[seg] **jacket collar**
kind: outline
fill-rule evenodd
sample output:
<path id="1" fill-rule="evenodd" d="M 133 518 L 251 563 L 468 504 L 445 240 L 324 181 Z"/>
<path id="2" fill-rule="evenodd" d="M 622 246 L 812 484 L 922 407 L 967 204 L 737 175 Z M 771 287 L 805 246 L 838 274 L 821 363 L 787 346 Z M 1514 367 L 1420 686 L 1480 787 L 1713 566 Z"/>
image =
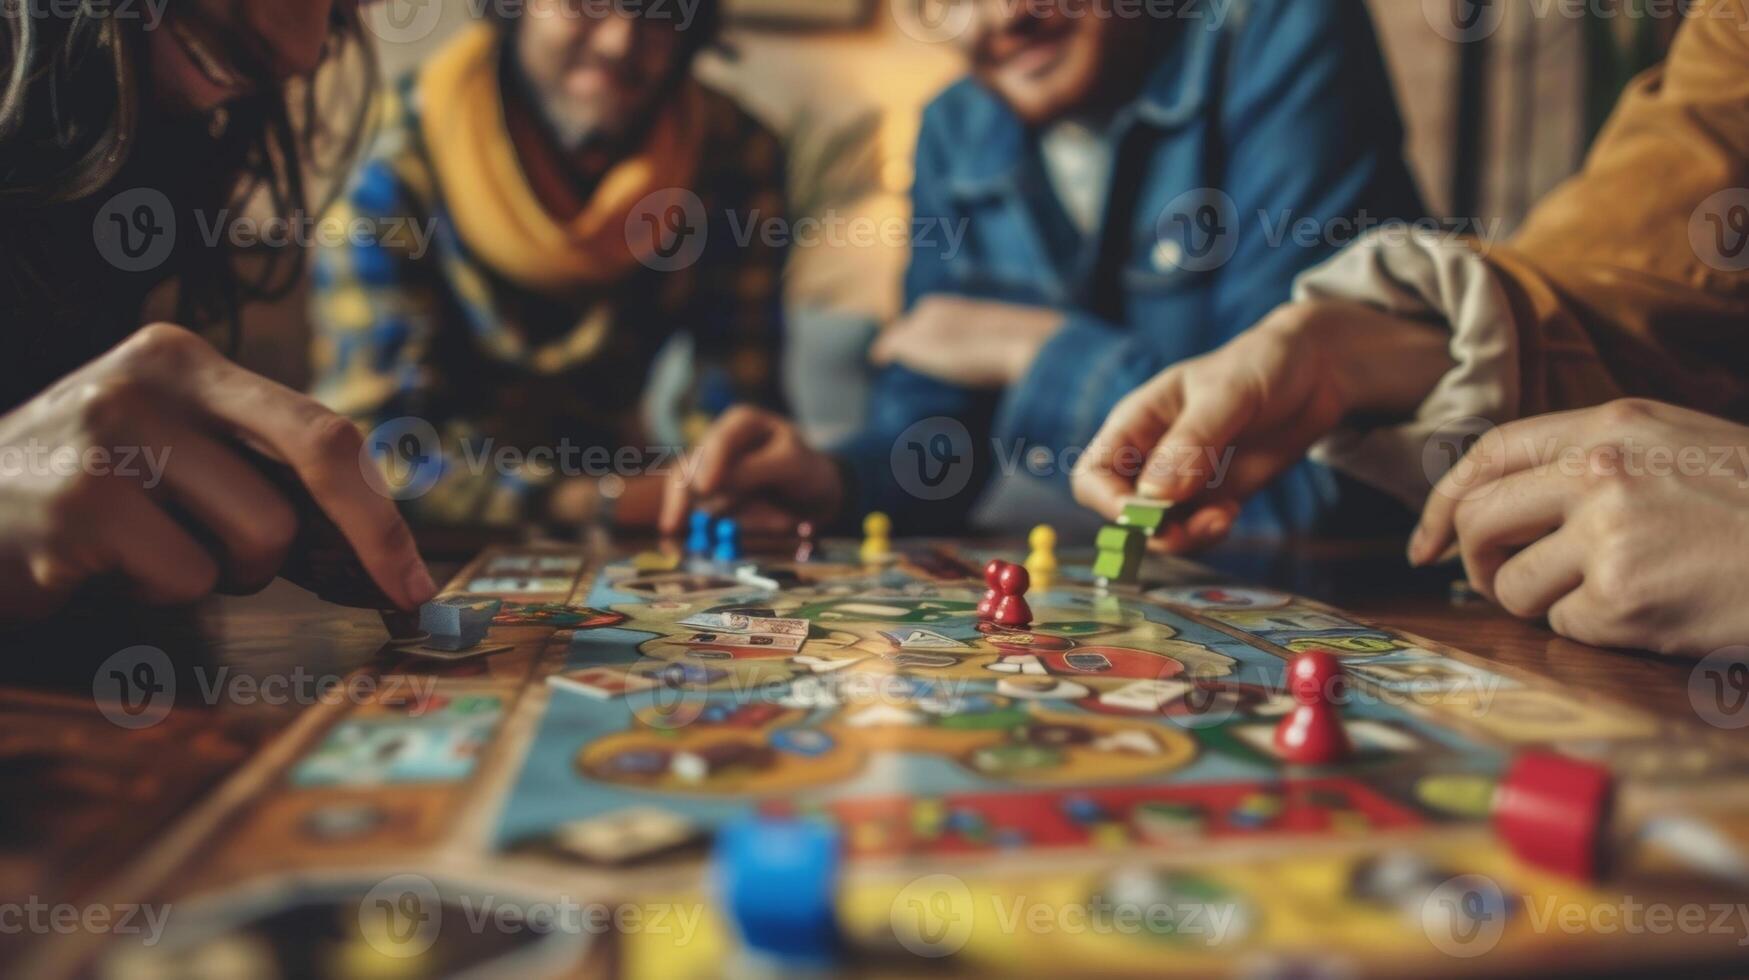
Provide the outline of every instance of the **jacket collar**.
<path id="1" fill-rule="evenodd" d="M 983 86 L 969 86 L 974 102 L 963 117 L 966 124 L 960 144 L 964 151 L 953 157 L 947 177 L 947 191 L 958 198 L 979 198 L 1019 191 L 1028 156 L 1029 134 L 1024 124 L 1001 100 Z M 1182 126 L 1204 110 L 1218 30 L 1201 23 L 1189 22 L 1161 55 L 1136 98 L 1119 110 L 1114 131 L 1119 133 L 1138 123 L 1166 131 Z"/>

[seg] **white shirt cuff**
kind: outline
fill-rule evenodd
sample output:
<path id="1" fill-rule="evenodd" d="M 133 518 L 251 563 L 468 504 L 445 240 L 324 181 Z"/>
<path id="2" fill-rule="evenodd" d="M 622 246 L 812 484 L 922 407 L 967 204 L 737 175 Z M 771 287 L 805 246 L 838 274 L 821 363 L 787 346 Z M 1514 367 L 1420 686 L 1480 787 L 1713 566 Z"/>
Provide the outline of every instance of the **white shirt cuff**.
<path id="1" fill-rule="evenodd" d="M 1451 331 L 1450 352 L 1457 365 L 1441 379 L 1408 423 L 1374 428 L 1342 427 L 1312 447 L 1312 458 L 1402 499 L 1413 508 L 1421 507 L 1432 488 L 1481 431 L 1517 419 L 1520 403 L 1518 334 L 1508 299 L 1496 273 L 1465 239 L 1405 226 L 1392 226 L 1373 231 L 1340 254 L 1301 275 L 1294 288 L 1295 301 L 1330 300 L 1364 304 L 1395 315 L 1444 325 Z"/>

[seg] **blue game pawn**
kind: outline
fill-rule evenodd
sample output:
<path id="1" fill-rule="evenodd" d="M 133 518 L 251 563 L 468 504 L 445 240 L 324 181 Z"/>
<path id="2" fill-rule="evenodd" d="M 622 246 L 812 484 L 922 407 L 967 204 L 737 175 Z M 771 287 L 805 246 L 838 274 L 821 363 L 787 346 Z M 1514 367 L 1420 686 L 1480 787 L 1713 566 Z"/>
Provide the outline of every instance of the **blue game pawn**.
<path id="1" fill-rule="evenodd" d="M 686 553 L 697 556 L 708 556 L 712 549 L 711 516 L 703 510 L 696 510 L 690 516 L 690 531 L 686 547 Z"/>
<path id="2" fill-rule="evenodd" d="M 716 522 L 716 541 L 714 555 L 716 561 L 724 563 L 738 561 L 741 555 L 738 520 L 725 517 Z"/>

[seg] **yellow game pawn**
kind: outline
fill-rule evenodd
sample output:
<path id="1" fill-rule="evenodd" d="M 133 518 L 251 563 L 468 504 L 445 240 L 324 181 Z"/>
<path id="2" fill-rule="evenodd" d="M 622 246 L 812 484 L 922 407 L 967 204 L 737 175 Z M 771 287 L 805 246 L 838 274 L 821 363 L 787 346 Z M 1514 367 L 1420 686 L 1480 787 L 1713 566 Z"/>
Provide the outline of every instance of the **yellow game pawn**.
<path id="1" fill-rule="evenodd" d="M 890 518 L 883 513 L 876 512 L 868 514 L 863 523 L 864 539 L 861 548 L 861 558 L 865 564 L 877 564 L 885 561 L 890 556 L 892 527 Z"/>
<path id="2" fill-rule="evenodd" d="M 1054 578 L 1058 570 L 1059 566 L 1055 551 L 1058 539 L 1054 528 L 1048 525 L 1039 525 L 1032 530 L 1028 540 L 1031 551 L 1024 564 L 1031 578 L 1034 587 L 1047 587 Z"/>

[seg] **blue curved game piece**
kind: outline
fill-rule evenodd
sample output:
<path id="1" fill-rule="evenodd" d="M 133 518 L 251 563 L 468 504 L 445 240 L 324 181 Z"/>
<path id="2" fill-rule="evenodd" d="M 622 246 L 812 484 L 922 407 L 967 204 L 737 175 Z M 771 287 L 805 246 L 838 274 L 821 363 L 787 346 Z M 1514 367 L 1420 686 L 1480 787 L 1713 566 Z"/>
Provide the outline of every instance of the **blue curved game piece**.
<path id="1" fill-rule="evenodd" d="M 690 555 L 708 555 L 712 549 L 711 517 L 706 511 L 698 510 L 690 514 L 689 533 L 686 550 Z"/>
<path id="2" fill-rule="evenodd" d="M 719 562 L 735 562 L 741 557 L 738 522 L 734 519 L 725 517 L 718 520 L 716 524 L 716 539 L 714 559 Z"/>
<path id="3" fill-rule="evenodd" d="M 842 837 L 837 828 L 825 822 L 751 818 L 727 824 L 718 833 L 713 855 L 714 873 L 730 919 L 751 953 L 760 960 L 793 968 L 829 969 L 838 959 L 843 945 L 837 921 L 837 888 L 842 856 Z"/>

